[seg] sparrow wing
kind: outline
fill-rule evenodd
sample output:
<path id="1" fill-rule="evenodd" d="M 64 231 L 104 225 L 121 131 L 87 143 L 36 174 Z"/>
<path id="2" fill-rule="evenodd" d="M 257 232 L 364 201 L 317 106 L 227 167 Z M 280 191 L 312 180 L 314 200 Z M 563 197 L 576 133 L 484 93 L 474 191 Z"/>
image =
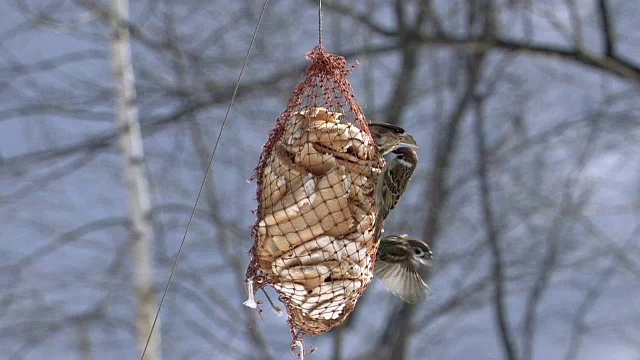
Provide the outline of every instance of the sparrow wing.
<path id="1" fill-rule="evenodd" d="M 387 211 L 387 214 L 393 210 L 406 189 L 410 181 L 416 166 L 410 167 L 404 166 L 400 164 L 395 164 L 385 175 L 385 191 L 383 191 L 383 203 Z"/>
<path id="2" fill-rule="evenodd" d="M 379 132 L 387 131 L 399 134 L 401 134 L 405 133 L 405 131 L 402 127 L 388 123 L 380 122 L 375 122 L 377 123 L 372 123 L 368 124 L 369 130 L 373 129 Z"/>
<path id="3" fill-rule="evenodd" d="M 393 159 L 387 166 L 382 173 L 377 185 L 376 196 L 378 198 L 377 205 L 378 205 L 375 229 L 374 235 L 376 239 L 380 238 L 382 231 L 382 226 L 384 221 L 397 204 L 407 187 L 412 177 L 415 170 L 417 160 L 415 159 L 411 162 L 401 160 Z"/>
<path id="4" fill-rule="evenodd" d="M 375 239 L 380 239 L 382 231 L 382 226 L 388 215 L 395 205 L 390 207 L 389 205 L 397 201 L 397 197 L 394 193 L 396 185 L 392 185 L 394 181 L 391 167 L 383 171 L 377 185 L 376 193 L 377 201 L 376 200 L 377 208 L 377 212 L 374 235 Z"/>
<path id="5" fill-rule="evenodd" d="M 379 217 L 383 220 L 385 219 L 393 207 L 389 205 L 391 205 L 396 197 L 394 193 L 396 186 L 394 183 L 393 173 L 393 169 L 385 169 L 381 175 L 382 177 L 382 181 L 378 183 L 377 194 L 380 199 L 380 206 L 378 210 Z"/>
<path id="6" fill-rule="evenodd" d="M 390 291 L 401 298 L 405 301 L 411 303 L 416 303 L 427 294 L 428 287 L 417 272 L 410 259 L 402 262 L 389 262 L 378 259 L 375 264 L 374 276 L 382 281 Z"/>
<path id="7" fill-rule="evenodd" d="M 385 148 L 386 152 L 391 151 L 399 145 L 402 144 L 418 147 L 418 146 L 412 136 L 405 132 L 404 128 L 388 123 L 369 123 L 369 129 L 377 144 L 380 146 L 383 140 L 390 142 Z"/>

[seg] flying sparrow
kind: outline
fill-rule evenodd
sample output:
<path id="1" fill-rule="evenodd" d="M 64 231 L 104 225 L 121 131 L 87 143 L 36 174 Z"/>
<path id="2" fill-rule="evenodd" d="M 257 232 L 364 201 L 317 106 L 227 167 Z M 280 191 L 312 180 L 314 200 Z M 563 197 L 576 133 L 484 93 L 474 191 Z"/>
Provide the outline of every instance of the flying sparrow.
<path id="1" fill-rule="evenodd" d="M 377 216 L 376 216 L 374 237 L 377 241 L 381 235 L 383 222 L 394 208 L 406 189 L 409 183 L 417 165 L 417 153 L 412 149 L 408 147 L 401 147 L 392 151 L 393 157 L 387 163 L 379 177 L 376 190 L 376 198 Z"/>
<path id="2" fill-rule="evenodd" d="M 396 148 L 401 144 L 403 144 L 417 147 L 417 144 L 411 135 L 405 133 L 403 128 L 387 123 L 370 123 L 368 126 L 371 134 L 375 143 L 378 147 L 381 155 L 385 155 Z"/>
<path id="3" fill-rule="evenodd" d="M 406 235 L 392 235 L 384 237 L 380 243 L 377 254 L 374 273 L 375 277 L 383 281 L 386 287 L 392 292 L 404 300 L 410 303 L 414 303 L 421 299 L 427 292 L 428 287 L 418 273 L 418 268 L 422 265 L 428 265 L 429 261 L 432 257 L 432 253 L 428 245 L 423 241 L 412 239 Z"/>

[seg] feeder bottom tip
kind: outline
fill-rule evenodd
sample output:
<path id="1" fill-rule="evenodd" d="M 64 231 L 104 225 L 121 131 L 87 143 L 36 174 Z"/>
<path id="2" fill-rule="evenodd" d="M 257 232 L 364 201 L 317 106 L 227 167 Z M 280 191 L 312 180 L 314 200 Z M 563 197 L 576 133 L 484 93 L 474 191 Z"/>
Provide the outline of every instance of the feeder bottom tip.
<path id="1" fill-rule="evenodd" d="M 242 304 L 248 307 L 253 309 L 257 309 L 257 304 L 253 299 L 249 299 Z"/>

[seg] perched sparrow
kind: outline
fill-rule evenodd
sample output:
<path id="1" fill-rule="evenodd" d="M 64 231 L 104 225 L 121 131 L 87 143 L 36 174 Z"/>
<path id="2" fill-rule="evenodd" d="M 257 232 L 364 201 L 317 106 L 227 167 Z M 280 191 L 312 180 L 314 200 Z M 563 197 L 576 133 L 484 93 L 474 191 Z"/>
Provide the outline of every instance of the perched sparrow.
<path id="1" fill-rule="evenodd" d="M 380 238 L 383 224 L 388 215 L 394 208 L 407 187 L 417 165 L 417 153 L 412 149 L 408 147 L 401 147 L 391 152 L 393 156 L 387 163 L 383 169 L 377 182 L 376 195 L 377 216 L 375 223 L 375 230 L 374 234 L 376 241 Z"/>
<path id="2" fill-rule="evenodd" d="M 410 303 L 414 303 L 421 299 L 429 289 L 418 273 L 418 269 L 420 265 L 427 265 L 432 256 L 429 246 L 424 242 L 419 240 L 411 239 L 406 235 L 391 235 L 383 238 L 378 249 L 374 274 L 378 279 L 382 280 L 387 288 L 404 300 Z"/>
<path id="3" fill-rule="evenodd" d="M 403 128 L 391 124 L 383 123 L 370 123 L 368 126 L 371 134 L 375 143 L 378 147 L 381 155 L 385 155 L 402 144 L 418 147 L 411 135 L 405 133 Z"/>

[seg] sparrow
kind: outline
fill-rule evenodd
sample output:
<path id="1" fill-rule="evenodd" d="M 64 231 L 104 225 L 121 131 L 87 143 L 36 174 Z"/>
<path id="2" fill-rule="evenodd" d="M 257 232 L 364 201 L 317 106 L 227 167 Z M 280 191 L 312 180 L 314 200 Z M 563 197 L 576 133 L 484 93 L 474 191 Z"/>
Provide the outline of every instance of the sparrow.
<path id="1" fill-rule="evenodd" d="M 407 302 L 414 303 L 421 299 L 427 293 L 428 287 L 418 273 L 418 268 L 422 265 L 428 265 L 432 257 L 432 253 L 429 247 L 425 242 L 410 238 L 406 235 L 392 235 L 384 237 L 380 242 L 375 263 L 374 276 L 383 281 L 386 287 L 392 292 Z"/>
<path id="2" fill-rule="evenodd" d="M 376 186 L 376 200 L 377 214 L 375 224 L 374 238 L 378 241 L 381 235 L 383 222 L 395 207 L 406 189 L 409 183 L 417 165 L 417 153 L 412 149 L 408 147 L 400 147 L 390 152 L 393 156 L 386 164 L 382 170 Z"/>
<path id="3" fill-rule="evenodd" d="M 396 148 L 401 144 L 413 146 L 417 147 L 417 144 L 411 135 L 405 133 L 403 128 L 387 123 L 371 123 L 367 125 L 375 143 L 379 149 L 381 155 L 385 155 Z"/>

